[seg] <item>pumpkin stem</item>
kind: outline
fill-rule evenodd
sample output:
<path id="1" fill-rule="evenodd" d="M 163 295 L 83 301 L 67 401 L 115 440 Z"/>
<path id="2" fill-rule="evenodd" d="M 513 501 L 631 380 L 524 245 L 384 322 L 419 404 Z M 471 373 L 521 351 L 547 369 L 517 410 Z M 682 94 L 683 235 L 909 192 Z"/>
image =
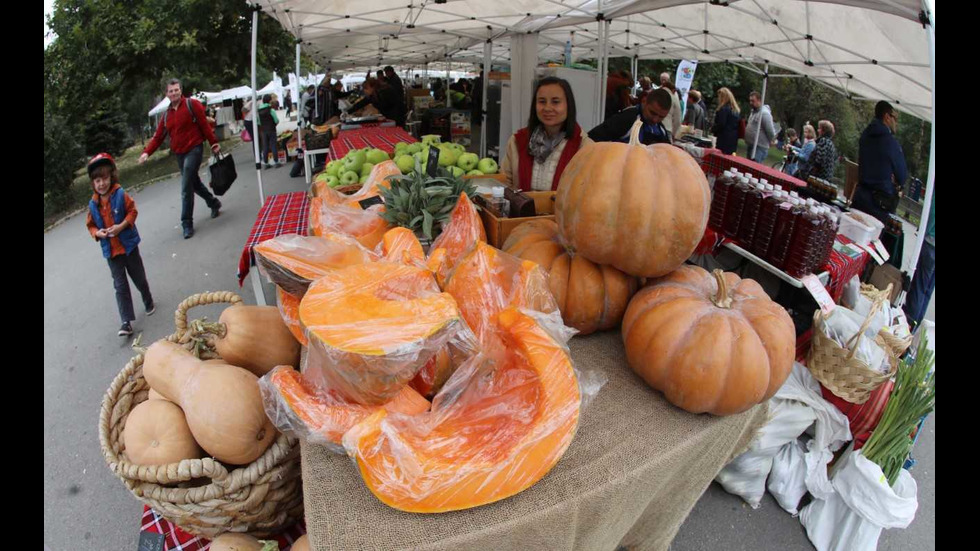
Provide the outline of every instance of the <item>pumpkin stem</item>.
<path id="1" fill-rule="evenodd" d="M 642 118 L 639 115 L 631 128 L 629 145 L 633 146 L 637 146 L 642 145 L 639 140 L 639 135 L 641 131 L 643 124 Z"/>
<path id="2" fill-rule="evenodd" d="M 732 307 L 733 300 L 729 295 L 727 283 L 725 279 L 723 270 L 719 269 L 715 269 L 713 272 L 717 282 L 718 290 L 716 297 L 712 298 L 712 302 L 718 307 L 727 309 Z"/>

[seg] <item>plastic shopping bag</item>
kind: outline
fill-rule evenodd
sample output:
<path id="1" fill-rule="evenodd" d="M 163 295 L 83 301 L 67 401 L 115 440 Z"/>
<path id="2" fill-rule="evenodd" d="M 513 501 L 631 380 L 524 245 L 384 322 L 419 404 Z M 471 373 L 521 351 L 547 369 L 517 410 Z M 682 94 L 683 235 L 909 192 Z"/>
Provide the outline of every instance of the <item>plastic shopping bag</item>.
<path id="1" fill-rule="evenodd" d="M 210 185 L 215 195 L 220 196 L 225 194 L 237 178 L 237 172 L 233 157 L 228 154 L 224 154 L 220 153 L 212 155 L 209 161 L 209 170 L 211 179 Z"/>
<path id="2" fill-rule="evenodd" d="M 917 507 L 917 485 L 907 470 L 902 470 L 894 487 L 889 487 L 881 469 L 857 451 L 846 455 L 835 469 L 833 480 L 834 493 L 826 499 L 816 499 L 801 510 L 800 517 L 809 538 L 818 551 L 875 551 L 882 528 L 905 528 L 913 521 Z"/>

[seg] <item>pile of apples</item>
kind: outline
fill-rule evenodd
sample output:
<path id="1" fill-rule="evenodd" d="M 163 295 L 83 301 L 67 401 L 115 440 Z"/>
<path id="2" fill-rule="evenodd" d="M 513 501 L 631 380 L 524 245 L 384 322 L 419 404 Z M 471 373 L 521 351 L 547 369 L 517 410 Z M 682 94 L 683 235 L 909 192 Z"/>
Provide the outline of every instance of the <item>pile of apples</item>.
<path id="1" fill-rule="evenodd" d="M 324 173 L 329 186 L 333 188 L 365 182 L 375 165 L 390 159 L 388 153 L 382 150 L 373 148 L 366 148 L 358 150 L 350 150 L 344 158 L 329 162 L 325 168 Z"/>
<path id="2" fill-rule="evenodd" d="M 393 159 L 404 175 L 414 171 L 416 158 L 424 167 L 428 160 L 430 146 L 434 146 L 439 152 L 438 162 L 440 166 L 444 168 L 454 176 L 494 174 L 498 172 L 498 165 L 493 159 L 489 158 L 480 159 L 478 155 L 466 152 L 463 146 L 453 143 L 442 143 L 439 135 L 428 135 L 422 137 L 422 142 L 411 144 L 400 142 L 395 145 Z"/>

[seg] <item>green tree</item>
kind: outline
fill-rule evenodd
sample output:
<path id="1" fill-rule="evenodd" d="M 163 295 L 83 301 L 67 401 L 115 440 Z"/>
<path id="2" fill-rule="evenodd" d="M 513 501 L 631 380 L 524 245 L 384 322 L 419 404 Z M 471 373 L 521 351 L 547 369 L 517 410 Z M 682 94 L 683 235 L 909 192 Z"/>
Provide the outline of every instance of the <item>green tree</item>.
<path id="1" fill-rule="evenodd" d="M 44 109 L 43 131 L 44 145 L 43 181 L 44 193 L 44 212 L 46 216 L 65 206 L 69 198 L 75 170 L 83 163 L 83 150 L 75 138 L 78 130 L 73 128 L 62 118 Z"/>

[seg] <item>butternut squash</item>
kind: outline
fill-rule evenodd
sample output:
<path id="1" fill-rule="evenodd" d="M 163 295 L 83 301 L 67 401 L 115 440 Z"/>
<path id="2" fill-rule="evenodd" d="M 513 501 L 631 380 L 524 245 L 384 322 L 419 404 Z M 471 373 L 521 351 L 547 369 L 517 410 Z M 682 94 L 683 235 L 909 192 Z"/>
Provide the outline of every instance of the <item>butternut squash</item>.
<path id="1" fill-rule="evenodd" d="M 216 351 L 226 363 L 243 368 L 260 377 L 279 365 L 288 365 L 295 368 L 299 365 L 300 345 L 284 322 L 277 307 L 273 306 L 234 305 L 223 310 L 218 323 L 224 326 L 224 336 L 215 338 L 212 342 Z"/>
<path id="2" fill-rule="evenodd" d="M 126 445 L 125 453 L 131 463 L 138 465 L 165 465 L 187 459 L 201 458 L 203 452 L 194 439 L 181 409 L 173 403 L 164 399 L 154 399 L 139 403 L 129 414 L 123 432 Z"/>

